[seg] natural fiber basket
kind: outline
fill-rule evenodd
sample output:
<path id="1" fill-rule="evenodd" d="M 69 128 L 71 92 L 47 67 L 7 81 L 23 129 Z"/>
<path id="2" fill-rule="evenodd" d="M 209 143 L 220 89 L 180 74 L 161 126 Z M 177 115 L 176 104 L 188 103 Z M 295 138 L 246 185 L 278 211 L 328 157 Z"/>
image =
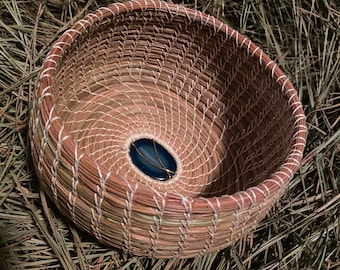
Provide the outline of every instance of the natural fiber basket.
<path id="1" fill-rule="evenodd" d="M 121 249 L 131 254 L 153 257 L 192 257 L 221 249 L 240 239 L 256 226 L 282 194 L 299 166 L 305 144 L 306 130 L 304 113 L 296 91 L 290 81 L 270 58 L 250 40 L 211 16 L 177 5 L 155 1 L 137 1 L 114 4 L 88 15 L 63 34 L 51 49 L 42 67 L 33 103 L 30 132 L 33 158 L 37 174 L 45 191 L 61 211 L 80 228 L 92 234 L 101 242 Z"/>

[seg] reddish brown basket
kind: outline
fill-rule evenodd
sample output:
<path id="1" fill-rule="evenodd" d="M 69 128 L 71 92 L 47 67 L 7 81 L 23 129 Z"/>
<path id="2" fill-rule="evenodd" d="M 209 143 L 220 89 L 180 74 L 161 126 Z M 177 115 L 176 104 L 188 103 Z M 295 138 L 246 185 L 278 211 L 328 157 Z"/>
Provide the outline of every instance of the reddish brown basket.
<path id="1" fill-rule="evenodd" d="M 99 241 L 136 255 L 152 257 L 193 257 L 225 248 L 244 236 L 252 230 L 284 192 L 290 180 L 298 169 L 305 145 L 306 130 L 304 113 L 296 91 L 290 81 L 270 58 L 251 41 L 212 16 L 177 5 L 155 1 L 137 1 L 115 4 L 98 10 L 88 15 L 63 34 L 51 49 L 42 67 L 33 103 L 30 131 L 33 159 L 38 177 L 45 191 L 63 213 L 80 228 L 94 235 Z M 157 156 L 161 146 L 164 153 L 173 158 L 174 166 L 171 170 L 157 157 L 158 164 L 155 170 L 162 169 L 169 177 L 159 181 L 134 159 L 132 151 L 144 162 L 136 145 L 140 139 L 152 144 Z"/>

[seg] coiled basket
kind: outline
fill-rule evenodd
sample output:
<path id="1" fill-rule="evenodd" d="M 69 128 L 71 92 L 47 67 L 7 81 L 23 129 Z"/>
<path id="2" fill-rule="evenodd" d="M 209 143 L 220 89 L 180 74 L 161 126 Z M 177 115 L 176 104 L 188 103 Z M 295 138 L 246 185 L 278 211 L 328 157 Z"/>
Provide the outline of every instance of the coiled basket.
<path id="1" fill-rule="evenodd" d="M 30 124 L 30 133 L 33 159 L 38 177 L 45 191 L 61 211 L 81 229 L 93 235 L 101 242 L 121 249 L 125 252 L 147 257 L 192 257 L 219 250 L 234 243 L 252 230 L 284 192 L 290 180 L 299 167 L 305 144 L 306 130 L 304 113 L 296 91 L 290 81 L 270 58 L 251 41 L 212 16 L 177 5 L 164 2 L 146 0 L 113 4 L 89 14 L 64 33 L 52 47 L 44 62 L 39 78 L 34 98 Z"/>

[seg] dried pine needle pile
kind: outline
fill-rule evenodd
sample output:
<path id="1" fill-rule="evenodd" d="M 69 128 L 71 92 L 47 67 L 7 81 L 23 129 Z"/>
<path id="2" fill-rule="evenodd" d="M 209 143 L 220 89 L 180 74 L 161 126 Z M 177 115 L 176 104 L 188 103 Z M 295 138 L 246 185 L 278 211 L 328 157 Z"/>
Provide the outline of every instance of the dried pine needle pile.
<path id="1" fill-rule="evenodd" d="M 309 1 L 305 0 L 285 1 L 256 0 L 231 1 L 186 1 L 181 3 L 188 7 L 201 10 L 219 18 L 250 38 L 268 53 L 290 77 L 299 92 L 306 113 L 309 131 L 307 148 L 301 169 L 292 181 L 284 197 L 272 210 L 266 219 L 261 222 L 255 232 L 232 247 L 219 252 L 192 259 L 181 260 L 171 259 L 148 259 L 123 255 L 118 251 L 98 244 L 95 240 L 76 229 L 59 213 L 40 191 L 30 160 L 30 153 L 27 135 L 30 101 L 34 89 L 35 79 L 43 60 L 51 45 L 61 33 L 90 11 L 108 5 L 110 1 L 60 0 L 31 1 L 21 0 L 0 0 L 0 269 L 199 269 L 340 269 L 340 90 L 340 3 L 336 0 Z"/>

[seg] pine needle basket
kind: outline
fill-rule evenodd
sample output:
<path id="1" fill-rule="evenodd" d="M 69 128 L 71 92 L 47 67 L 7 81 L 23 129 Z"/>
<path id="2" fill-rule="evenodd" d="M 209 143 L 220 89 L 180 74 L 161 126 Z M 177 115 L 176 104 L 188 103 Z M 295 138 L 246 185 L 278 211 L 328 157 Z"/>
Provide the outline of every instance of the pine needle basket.
<path id="1" fill-rule="evenodd" d="M 290 81 L 270 58 L 250 40 L 212 16 L 177 5 L 164 2 L 146 0 L 113 4 L 89 14 L 64 33 L 52 47 L 43 64 L 33 99 L 30 123 L 30 133 L 33 162 L 43 189 L 63 214 L 73 221 L 76 226 L 93 235 L 101 242 L 135 255 L 160 258 L 174 257 L 183 258 L 198 256 L 225 248 L 247 235 L 268 212 L 284 192 L 290 180 L 299 167 L 305 145 L 306 133 L 305 115 L 296 91 Z M 144 157 L 154 150 L 151 161 Z"/>

